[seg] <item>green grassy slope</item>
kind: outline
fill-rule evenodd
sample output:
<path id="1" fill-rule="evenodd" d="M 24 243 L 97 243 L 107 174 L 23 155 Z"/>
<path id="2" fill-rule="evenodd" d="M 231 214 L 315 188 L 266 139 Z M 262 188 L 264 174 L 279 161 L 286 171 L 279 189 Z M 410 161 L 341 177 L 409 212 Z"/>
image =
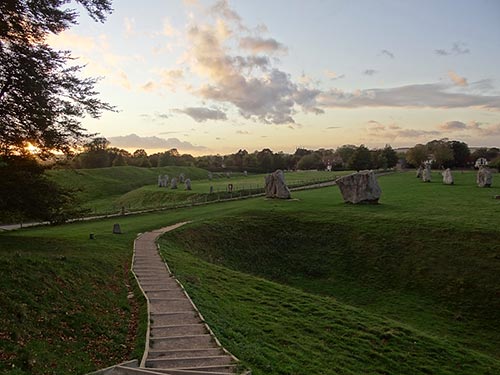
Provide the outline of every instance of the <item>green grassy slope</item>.
<path id="1" fill-rule="evenodd" d="M 295 200 L 278 201 L 261 198 L 145 215 L 30 229 L 9 233 L 0 233 L 0 271 L 3 277 L 0 292 L 0 373 L 13 374 L 82 373 L 139 355 L 141 347 L 129 342 L 135 300 L 140 306 L 140 299 L 127 299 L 129 276 L 124 270 L 131 257 L 132 241 L 138 233 L 185 220 L 196 220 L 189 227 L 166 236 L 162 247 L 169 261 L 189 289 L 195 301 L 224 344 L 258 374 L 338 373 L 343 374 L 494 374 L 500 372 L 498 357 L 498 324 L 489 324 L 489 317 L 469 304 L 458 310 L 455 301 L 475 301 L 477 305 L 494 290 L 493 283 L 498 274 L 498 202 L 492 199 L 492 194 L 500 194 L 500 188 L 475 189 L 473 174 L 458 175 L 456 186 L 444 186 L 439 183 L 423 184 L 408 174 L 381 177 L 380 181 L 384 193 L 379 206 L 352 206 L 343 204 L 336 187 L 293 193 Z M 441 286 L 458 279 L 456 271 L 477 268 L 482 275 L 470 282 L 468 273 L 460 283 L 443 290 Z M 268 233 L 262 225 L 287 233 L 294 241 L 269 232 L 269 243 L 257 237 Z M 404 271 L 414 269 L 414 284 L 404 284 Z M 114 221 L 121 223 L 123 235 L 111 235 Z M 299 260 L 306 256 L 312 264 L 327 266 L 306 268 Z M 328 246 L 333 241 L 349 244 L 352 255 L 341 246 Z M 413 254 L 405 245 L 419 245 L 418 238 L 425 238 Z M 486 288 L 476 297 L 469 291 L 482 285 Z M 204 262 L 201 258 L 232 268 L 237 271 Z M 277 281 L 272 283 L 237 269 Z M 257 231 L 256 235 L 246 231 L 246 224 Z M 234 245 L 232 251 L 223 242 L 224 238 Z M 96 241 L 88 240 L 88 233 L 96 234 Z M 334 271 L 338 278 L 324 276 Z M 378 266 L 385 274 L 373 272 Z M 319 371 L 321 363 L 329 370 Z M 434 289 L 430 287 L 435 281 L 440 282 Z M 496 306 L 493 298 L 488 306 Z M 491 317 L 498 311 L 491 308 Z"/>
<path id="2" fill-rule="evenodd" d="M 118 210 L 121 206 L 114 201 L 121 195 L 145 185 L 155 185 L 156 187 L 158 175 L 168 174 L 170 177 L 177 176 L 182 173 L 193 180 L 203 179 L 207 177 L 207 171 L 199 168 L 191 167 L 179 167 L 143 168 L 128 166 L 116 167 L 95 169 L 59 170 L 51 170 L 47 172 L 51 179 L 66 187 L 80 189 L 79 196 L 81 199 L 84 207 L 92 209 L 95 212 Z"/>
<path id="3" fill-rule="evenodd" d="M 118 207 L 122 206 L 131 209 L 153 208 L 181 202 L 202 202 L 206 200 L 215 200 L 219 197 L 224 198 L 244 196 L 263 191 L 265 174 L 260 174 L 244 176 L 242 174 L 238 175 L 232 175 L 230 179 L 221 174 L 220 175 L 214 174 L 219 177 L 209 180 L 207 179 L 203 180 L 193 181 L 191 191 L 186 191 L 184 186 L 179 185 L 178 190 L 159 188 L 155 185 L 147 185 L 131 191 L 119 197 L 115 202 Z M 318 171 L 299 171 L 295 172 L 286 172 L 285 177 L 288 185 L 293 187 L 317 182 L 333 180 L 339 176 L 351 173 L 351 171 L 332 172 Z M 227 194 L 228 184 L 233 184 L 233 195 Z M 209 194 L 211 185 L 215 194 Z"/>
<path id="4" fill-rule="evenodd" d="M 338 302 L 334 298 L 315 295 L 205 262 L 172 243 L 164 241 L 162 248 L 167 260 L 223 344 L 257 375 L 292 374 L 420 374 L 493 374 L 500 371 L 500 361 L 469 349 L 452 341 L 418 331 L 412 327 Z"/>

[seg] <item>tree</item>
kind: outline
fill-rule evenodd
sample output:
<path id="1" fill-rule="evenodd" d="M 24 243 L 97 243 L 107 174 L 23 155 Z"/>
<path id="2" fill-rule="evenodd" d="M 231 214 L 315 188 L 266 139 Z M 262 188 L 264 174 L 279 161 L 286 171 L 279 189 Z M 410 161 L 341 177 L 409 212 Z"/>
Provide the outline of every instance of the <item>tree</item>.
<path id="1" fill-rule="evenodd" d="M 358 171 L 362 170 L 371 169 L 371 154 L 369 149 L 363 145 L 360 145 L 354 152 L 348 162 L 349 169 L 353 169 Z"/>
<path id="2" fill-rule="evenodd" d="M 396 166 L 399 160 L 398 156 L 396 152 L 391 146 L 387 144 L 384 148 L 381 153 L 382 155 L 385 159 L 387 164 L 386 163 L 387 168 L 392 168 Z"/>
<path id="3" fill-rule="evenodd" d="M 44 168 L 32 157 L 25 155 L 10 155 L 2 157 L 0 165 L 0 222 L 22 222 L 28 220 L 46 220 L 52 222 L 62 222 L 69 218 L 78 216 L 85 211 L 78 208 L 74 192 L 64 189 L 49 179 L 44 174 Z"/>
<path id="4" fill-rule="evenodd" d="M 20 152 L 30 143 L 40 149 L 42 158 L 55 150 L 67 152 L 89 135 L 81 126 L 80 119 L 86 114 L 97 119 L 103 110 L 110 110 L 114 108 L 97 98 L 97 93 L 94 89 L 96 79 L 78 77 L 83 66 L 70 65 L 72 59 L 68 51 L 56 51 L 46 44 L 47 35 L 62 32 L 77 22 L 78 12 L 67 7 L 68 0 L 35 1 L 23 0 L 0 0 L 0 146 L 2 154 L 7 155 Z M 104 21 L 106 14 L 111 12 L 111 0 L 77 0 L 95 21 Z"/>
<path id="5" fill-rule="evenodd" d="M 344 168 L 346 168 L 350 159 L 356 150 L 356 146 L 352 145 L 343 145 L 337 149 L 335 153 L 337 156 L 341 158 L 342 162 Z"/>
<path id="6" fill-rule="evenodd" d="M 409 149 L 406 154 L 406 161 L 415 167 L 419 167 L 424 161 L 428 160 L 428 157 L 429 151 L 426 145 L 418 144 L 411 148 Z"/>
<path id="7" fill-rule="evenodd" d="M 453 160 L 453 151 L 447 139 L 441 140 L 434 140 L 428 143 L 427 146 L 428 150 L 432 153 L 436 166 L 439 167 L 449 166 L 448 163 Z"/>
<path id="8" fill-rule="evenodd" d="M 459 141 L 450 141 L 449 144 L 452 150 L 453 154 L 453 156 L 454 166 L 459 167 L 464 167 L 469 163 L 471 154 L 468 146 L 466 143 Z"/>
<path id="9" fill-rule="evenodd" d="M 322 169 L 324 169 L 324 165 L 322 161 L 321 156 L 317 153 L 310 153 L 312 154 L 307 154 L 302 157 L 297 164 L 297 168 L 301 170 Z"/>

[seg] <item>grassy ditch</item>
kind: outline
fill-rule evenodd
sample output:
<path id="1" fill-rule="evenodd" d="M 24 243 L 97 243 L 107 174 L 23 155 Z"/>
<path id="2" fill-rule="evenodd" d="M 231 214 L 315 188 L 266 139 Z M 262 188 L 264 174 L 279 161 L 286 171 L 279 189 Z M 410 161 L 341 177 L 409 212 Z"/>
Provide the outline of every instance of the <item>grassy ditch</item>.
<path id="1" fill-rule="evenodd" d="M 413 327 L 364 310 L 346 305 L 331 297 L 321 296 L 206 262 L 183 249 L 167 235 L 162 245 L 162 251 L 177 277 L 181 280 L 202 313 L 223 344 L 257 375 L 293 374 L 492 374 L 500 371 L 500 360 L 470 349 L 446 338 L 428 334 Z"/>

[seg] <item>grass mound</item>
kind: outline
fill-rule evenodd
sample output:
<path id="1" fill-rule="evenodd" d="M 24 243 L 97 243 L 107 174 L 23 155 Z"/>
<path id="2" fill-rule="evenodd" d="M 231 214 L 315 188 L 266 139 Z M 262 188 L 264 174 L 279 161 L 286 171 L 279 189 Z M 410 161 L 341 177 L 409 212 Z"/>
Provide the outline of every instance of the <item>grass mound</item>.
<path id="1" fill-rule="evenodd" d="M 143 168 L 128 166 L 115 167 L 95 169 L 51 170 L 47 172 L 51 178 L 63 186 L 80 190 L 79 196 L 83 203 L 84 207 L 92 209 L 95 213 L 121 209 L 121 205 L 114 201 L 122 195 L 133 190 L 146 185 L 156 185 L 157 181 L 158 175 L 168 174 L 170 177 L 177 176 L 183 173 L 192 180 L 203 179 L 207 177 L 207 171 L 196 167 L 179 167 Z"/>

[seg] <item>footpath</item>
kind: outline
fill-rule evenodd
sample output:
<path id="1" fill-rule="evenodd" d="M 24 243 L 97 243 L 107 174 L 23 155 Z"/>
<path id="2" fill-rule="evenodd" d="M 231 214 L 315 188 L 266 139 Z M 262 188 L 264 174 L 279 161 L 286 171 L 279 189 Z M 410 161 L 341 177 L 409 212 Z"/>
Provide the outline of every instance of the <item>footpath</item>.
<path id="1" fill-rule="evenodd" d="M 169 267 L 161 258 L 156 240 L 163 234 L 187 223 L 183 222 L 139 235 L 134 243 L 134 254 L 132 264 L 132 270 L 147 301 L 148 309 L 148 324 L 145 353 L 140 363 L 136 360 L 114 366 L 92 373 L 94 375 L 133 375 L 137 374 L 204 375 L 251 374 L 247 371 L 238 371 L 238 359 L 223 348 L 186 292 L 183 287 L 170 271 Z"/>

